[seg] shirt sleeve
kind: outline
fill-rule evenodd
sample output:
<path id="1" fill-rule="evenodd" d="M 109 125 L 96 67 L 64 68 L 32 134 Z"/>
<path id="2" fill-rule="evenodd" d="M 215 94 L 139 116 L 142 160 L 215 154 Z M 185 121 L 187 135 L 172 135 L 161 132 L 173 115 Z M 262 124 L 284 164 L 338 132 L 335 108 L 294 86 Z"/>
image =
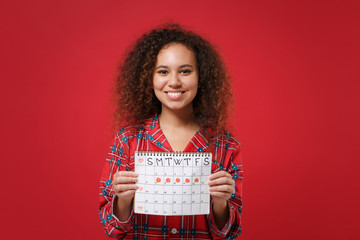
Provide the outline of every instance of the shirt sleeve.
<path id="1" fill-rule="evenodd" d="M 100 202 L 99 209 L 99 214 L 101 222 L 104 228 L 107 235 L 114 238 L 123 239 L 126 234 L 132 227 L 134 219 L 134 213 L 132 210 L 130 216 L 127 220 L 123 222 L 118 220 L 118 218 L 114 215 L 113 211 L 114 201 L 116 196 L 113 190 L 112 179 L 113 181 L 113 175 L 118 171 L 124 171 L 129 170 L 129 147 L 127 143 L 128 140 L 125 134 L 118 133 L 114 134 L 113 143 L 110 147 L 105 163 L 102 173 L 100 181 L 100 191 L 99 198 Z"/>
<path id="2" fill-rule="evenodd" d="M 218 229 L 215 223 L 212 207 L 211 205 L 210 209 L 210 213 L 208 216 L 210 231 L 213 235 L 213 239 L 225 239 L 235 239 L 241 232 L 241 214 L 243 202 L 242 199 L 242 189 L 243 169 L 241 153 L 240 148 L 240 143 L 237 142 L 233 143 L 225 143 L 226 152 L 223 161 L 219 165 L 219 170 L 224 170 L 231 174 L 233 179 L 235 180 L 235 186 L 234 191 L 229 200 L 228 199 L 229 218 L 227 222 L 222 229 Z"/>

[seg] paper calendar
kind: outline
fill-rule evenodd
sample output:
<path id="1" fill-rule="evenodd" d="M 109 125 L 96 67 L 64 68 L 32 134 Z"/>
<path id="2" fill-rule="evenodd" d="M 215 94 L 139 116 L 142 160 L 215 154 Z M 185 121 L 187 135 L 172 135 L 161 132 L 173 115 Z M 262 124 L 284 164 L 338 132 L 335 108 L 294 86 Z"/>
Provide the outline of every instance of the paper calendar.
<path id="1" fill-rule="evenodd" d="M 209 214 L 210 206 L 210 199 L 208 182 L 208 178 L 211 172 L 212 153 L 182 152 L 135 152 L 135 170 L 138 174 L 138 180 L 137 184 L 139 188 L 135 191 L 134 208 L 135 213 L 158 215 L 188 215 Z"/>

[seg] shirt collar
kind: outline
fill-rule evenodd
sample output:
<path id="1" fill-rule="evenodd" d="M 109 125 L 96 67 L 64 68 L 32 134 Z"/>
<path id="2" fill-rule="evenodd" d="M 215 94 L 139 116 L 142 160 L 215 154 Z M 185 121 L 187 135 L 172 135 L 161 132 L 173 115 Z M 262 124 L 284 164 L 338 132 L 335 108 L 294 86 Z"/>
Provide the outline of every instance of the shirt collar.
<path id="1" fill-rule="evenodd" d="M 147 132 L 147 139 L 151 142 L 153 143 L 163 151 L 172 151 L 171 147 L 161 129 L 159 123 L 157 114 L 156 114 L 151 117 L 145 121 L 144 126 L 144 128 Z M 195 152 L 195 151 L 199 152 L 206 151 L 204 150 L 209 151 L 208 147 L 209 147 L 208 141 L 205 137 L 204 131 L 200 128 L 194 135 L 184 150 L 186 152 Z"/>

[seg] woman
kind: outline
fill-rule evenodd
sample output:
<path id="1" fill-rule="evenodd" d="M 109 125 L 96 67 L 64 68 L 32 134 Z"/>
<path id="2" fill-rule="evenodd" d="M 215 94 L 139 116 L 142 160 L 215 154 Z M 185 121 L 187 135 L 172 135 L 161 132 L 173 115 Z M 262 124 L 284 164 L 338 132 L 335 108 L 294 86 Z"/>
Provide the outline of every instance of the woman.
<path id="1" fill-rule="evenodd" d="M 229 79 L 222 62 L 215 49 L 205 40 L 195 33 L 184 30 L 181 26 L 174 24 L 155 29 L 145 34 L 130 48 L 121 67 L 115 91 L 117 125 L 122 128 L 116 133 L 102 174 L 100 190 L 100 207 L 99 214 L 107 234 L 113 237 L 123 239 L 151 239 L 192 238 L 205 239 L 224 238 L 235 239 L 241 232 L 240 218 L 242 205 L 241 192 L 242 168 L 240 161 L 240 143 L 225 130 L 229 103 L 232 97 Z M 134 170 L 134 151 L 157 151 L 212 152 L 213 158 L 212 169 L 208 184 L 211 198 L 210 215 L 173 216 L 160 216 L 137 214 L 133 212 L 132 205 L 137 185 L 137 174 Z"/>

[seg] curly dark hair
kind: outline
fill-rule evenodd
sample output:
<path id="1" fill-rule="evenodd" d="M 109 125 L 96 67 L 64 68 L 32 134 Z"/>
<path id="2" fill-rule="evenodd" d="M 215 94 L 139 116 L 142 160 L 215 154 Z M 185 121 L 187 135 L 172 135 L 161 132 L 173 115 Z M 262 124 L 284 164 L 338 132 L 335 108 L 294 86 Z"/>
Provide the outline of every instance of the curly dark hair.
<path id="1" fill-rule="evenodd" d="M 158 53 L 165 46 L 171 43 L 180 43 L 186 46 L 194 52 L 197 61 L 199 88 L 196 96 L 193 102 L 194 115 L 200 127 L 206 131 L 207 138 L 211 136 L 215 133 L 226 130 L 229 109 L 233 95 L 231 89 L 231 82 L 220 56 L 214 47 L 207 41 L 199 35 L 193 32 L 186 30 L 178 24 L 171 23 L 158 27 L 143 35 L 136 41 L 130 47 L 125 54 L 123 61 L 120 66 L 119 74 L 116 80 L 116 85 L 114 94 L 115 112 L 115 128 L 122 127 L 131 124 L 140 124 L 151 115 L 161 112 L 161 103 L 156 97 L 153 90 L 153 75 Z"/>

